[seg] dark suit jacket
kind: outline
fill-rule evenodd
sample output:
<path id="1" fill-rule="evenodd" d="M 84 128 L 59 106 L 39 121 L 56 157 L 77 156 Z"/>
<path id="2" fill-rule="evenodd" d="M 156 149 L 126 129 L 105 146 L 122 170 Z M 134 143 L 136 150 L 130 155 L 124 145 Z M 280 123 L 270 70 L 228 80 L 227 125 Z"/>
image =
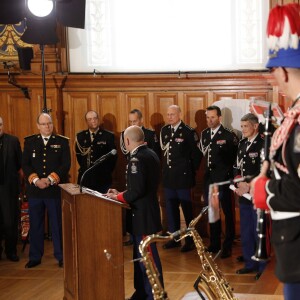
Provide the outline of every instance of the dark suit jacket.
<path id="1" fill-rule="evenodd" d="M 167 188 L 176 189 L 185 189 L 193 187 L 195 184 L 195 173 L 200 164 L 201 154 L 197 145 L 199 138 L 195 130 L 181 121 L 181 122 L 173 137 L 171 134 L 171 125 L 167 125 L 162 128 L 160 137 L 161 139 L 162 154 L 163 170 L 163 186 Z"/>
<path id="2" fill-rule="evenodd" d="M 202 155 L 205 156 L 206 160 L 205 177 L 205 182 L 209 183 L 222 181 L 227 180 L 233 176 L 233 166 L 235 162 L 237 152 L 238 140 L 237 136 L 233 132 L 226 128 L 224 128 L 222 124 L 211 140 L 211 129 L 207 128 L 201 132 L 200 150 L 202 151 Z"/>
<path id="3" fill-rule="evenodd" d="M 69 143 L 68 138 L 58 135 L 51 135 L 46 146 L 44 146 L 43 140 L 40 134 L 38 134 L 25 138 L 24 149 L 22 163 L 22 168 L 27 179 L 31 174 L 36 173 L 39 178 L 45 178 L 53 172 L 55 172 L 60 178 L 60 183 L 64 183 L 68 182 L 68 174 L 71 164 Z M 40 189 L 33 184 L 29 184 L 28 180 L 26 180 L 28 197 L 41 198 L 60 198 L 60 188 L 56 184 L 45 189 Z"/>
<path id="4" fill-rule="evenodd" d="M 147 235 L 156 233 L 161 230 L 160 210 L 157 193 L 158 187 L 160 180 L 160 163 L 156 153 L 145 145 L 138 147 L 130 157 L 127 167 L 127 176 L 126 180 L 127 188 L 123 195 L 124 198 L 131 208 L 129 212 L 129 217 L 130 221 L 127 228 L 129 232 L 135 235 Z"/>
<path id="5" fill-rule="evenodd" d="M 4 133 L 3 136 L 3 154 L 4 176 L 4 184 L 7 185 L 11 185 L 15 186 L 16 192 L 19 193 L 20 191 L 20 187 L 19 176 L 18 171 L 19 171 L 21 167 L 22 155 L 19 139 L 15 136 Z"/>
<path id="6" fill-rule="evenodd" d="M 78 133 L 76 137 L 77 138 L 77 142 L 75 146 L 76 156 L 78 162 L 80 167 L 78 177 L 78 183 L 80 183 L 81 176 L 89 167 L 93 166 L 94 162 L 102 156 L 110 152 L 111 150 L 116 149 L 114 137 L 114 133 L 99 128 L 92 143 L 89 130 L 84 130 Z M 102 186 L 106 186 L 112 184 L 112 173 L 115 167 L 117 159 L 117 155 L 115 155 L 110 157 L 106 160 L 94 168 L 91 172 L 86 174 L 83 181 L 83 186 L 96 190 L 100 190 Z M 84 152 L 80 151 L 80 147 L 82 151 Z"/>

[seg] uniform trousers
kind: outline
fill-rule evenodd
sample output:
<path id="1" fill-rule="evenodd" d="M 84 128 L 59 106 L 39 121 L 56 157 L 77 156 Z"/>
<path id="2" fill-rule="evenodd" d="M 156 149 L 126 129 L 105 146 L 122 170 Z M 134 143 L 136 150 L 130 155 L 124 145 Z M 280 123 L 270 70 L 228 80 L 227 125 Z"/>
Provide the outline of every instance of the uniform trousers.
<path id="1" fill-rule="evenodd" d="M 245 268 L 251 269 L 255 270 L 262 273 L 266 266 L 266 262 L 260 262 L 250 259 L 255 254 L 256 250 L 258 235 L 256 230 L 257 224 L 257 214 L 256 210 L 254 210 L 252 205 L 249 200 L 249 204 L 241 203 L 239 204 L 240 210 L 240 229 L 241 233 L 242 251 L 243 256 L 245 263 Z"/>
<path id="2" fill-rule="evenodd" d="M 284 293 L 284 299 L 287 300 L 297 300 L 299 299 L 300 291 L 300 283 L 284 283 L 284 289 L 283 287 Z"/>
<path id="3" fill-rule="evenodd" d="M 48 198 L 44 199 L 40 198 L 29 198 L 29 210 L 30 228 L 29 232 L 30 242 L 29 259 L 32 261 L 40 261 L 44 253 L 44 242 L 45 220 L 45 210 L 47 207 L 48 216 L 50 221 L 52 236 L 54 251 L 54 257 L 59 261 L 63 259 L 62 246 L 62 221 L 61 198 Z"/>
<path id="4" fill-rule="evenodd" d="M 17 186 L 13 186 L 9 184 L 5 185 L 0 185 L 0 252 L 1 250 L 0 257 L 2 252 L 2 248 L 1 243 L 3 238 L 5 241 L 5 251 L 6 255 L 16 254 L 17 252 L 18 231 L 19 211 L 17 190 Z"/>
<path id="5" fill-rule="evenodd" d="M 154 299 L 152 291 L 152 287 L 150 283 L 147 275 L 145 266 L 144 266 L 143 262 L 138 260 L 141 256 L 139 250 L 139 246 L 144 236 L 138 235 L 133 235 L 133 248 L 134 270 L 134 285 L 135 291 L 131 298 L 133 300 L 152 300 Z M 152 243 L 148 246 L 148 250 L 152 256 L 156 268 L 159 274 L 159 277 L 162 287 L 164 286 L 163 279 L 162 267 L 157 248 L 156 243 Z"/>
<path id="6" fill-rule="evenodd" d="M 176 189 L 164 188 L 165 197 L 166 205 L 166 209 L 168 228 L 169 232 L 174 232 L 180 229 L 180 213 L 179 206 L 181 206 L 185 220 L 186 225 L 188 228 L 189 223 L 192 221 L 193 217 L 192 203 L 191 196 L 191 189 Z"/>

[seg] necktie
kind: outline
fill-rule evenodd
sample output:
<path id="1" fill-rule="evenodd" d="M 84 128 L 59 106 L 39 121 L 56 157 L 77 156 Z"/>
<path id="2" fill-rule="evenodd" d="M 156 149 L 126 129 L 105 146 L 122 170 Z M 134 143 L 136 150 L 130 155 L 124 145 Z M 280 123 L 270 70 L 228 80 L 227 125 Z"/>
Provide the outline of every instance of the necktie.
<path id="1" fill-rule="evenodd" d="M 93 141 L 95 137 L 95 133 L 93 132 L 91 136 L 91 140 Z"/>
<path id="2" fill-rule="evenodd" d="M 247 141 L 246 145 L 247 143 L 247 148 L 252 144 L 250 143 L 252 142 L 248 141 Z"/>
<path id="3" fill-rule="evenodd" d="M 174 135 L 175 131 L 175 130 L 172 126 L 171 130 L 172 136 Z"/>
<path id="4" fill-rule="evenodd" d="M 48 138 L 44 138 L 44 145 L 47 145 L 47 143 L 49 139 Z"/>
<path id="5" fill-rule="evenodd" d="M 214 135 L 214 131 L 211 131 L 211 137 L 212 139 Z"/>

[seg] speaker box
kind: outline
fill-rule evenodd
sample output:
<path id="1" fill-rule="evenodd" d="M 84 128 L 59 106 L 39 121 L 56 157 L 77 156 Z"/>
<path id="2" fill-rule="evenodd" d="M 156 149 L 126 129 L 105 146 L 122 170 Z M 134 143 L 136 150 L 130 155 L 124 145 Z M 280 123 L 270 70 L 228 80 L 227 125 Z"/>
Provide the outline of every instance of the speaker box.
<path id="1" fill-rule="evenodd" d="M 17 48 L 18 55 L 20 68 L 23 70 L 31 70 L 31 60 L 33 57 L 33 48 L 29 47 L 26 47 L 22 48 Z"/>

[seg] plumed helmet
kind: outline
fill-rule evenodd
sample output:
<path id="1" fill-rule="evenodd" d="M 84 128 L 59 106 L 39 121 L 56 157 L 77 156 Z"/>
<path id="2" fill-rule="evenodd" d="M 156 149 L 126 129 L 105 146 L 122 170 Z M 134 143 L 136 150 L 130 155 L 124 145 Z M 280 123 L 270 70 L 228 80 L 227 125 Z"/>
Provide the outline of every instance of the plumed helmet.
<path id="1" fill-rule="evenodd" d="M 300 68 L 300 45 L 299 41 L 300 35 L 300 5 L 295 3 L 291 3 L 286 5 L 280 6 L 278 5 L 270 11 L 267 27 L 267 41 L 269 52 L 269 59 L 266 66 L 267 68 L 278 67 Z"/>

